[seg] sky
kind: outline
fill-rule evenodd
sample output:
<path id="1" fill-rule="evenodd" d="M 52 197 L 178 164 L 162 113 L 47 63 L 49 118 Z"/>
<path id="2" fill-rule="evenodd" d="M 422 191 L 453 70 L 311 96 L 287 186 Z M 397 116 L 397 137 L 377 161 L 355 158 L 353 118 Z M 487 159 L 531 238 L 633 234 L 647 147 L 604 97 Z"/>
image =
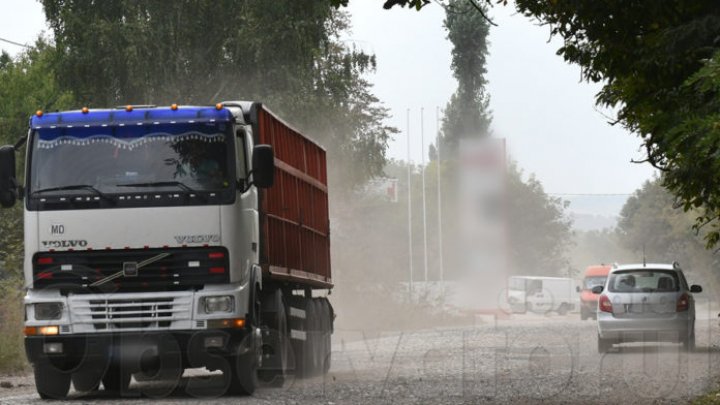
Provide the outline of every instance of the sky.
<path id="1" fill-rule="evenodd" d="M 498 27 L 491 27 L 487 75 L 494 135 L 506 138 L 508 152 L 526 174 L 534 173 L 549 193 L 568 194 L 630 194 L 655 174 L 650 165 L 629 163 L 631 159 L 641 160 L 640 139 L 618 126 L 607 124 L 609 112 L 602 112 L 595 106 L 594 97 L 601 86 L 581 81 L 579 67 L 567 64 L 555 53 L 561 42 L 557 38 L 550 40 L 548 27 L 541 27 L 521 15 L 516 15 L 512 7 L 495 6 L 489 14 Z M 408 154 L 406 129 L 410 129 L 410 158 L 420 164 L 437 131 L 436 110 L 445 106 L 456 86 L 450 67 L 452 46 L 443 27 L 444 10 L 436 3 L 431 3 L 420 12 L 396 7 L 390 11 L 382 10 L 382 0 L 352 0 L 347 10 L 351 15 L 352 31 L 342 39 L 346 44 L 375 54 L 378 61 L 377 71 L 367 77 L 374 85 L 373 91 L 393 114 L 389 123 L 402 131 L 389 144 L 388 157 L 406 160 Z M 0 38 L 30 45 L 41 31 L 48 31 L 40 3 L 28 0 L 0 0 Z M 599 196 L 581 199 L 565 196 L 573 201 L 572 209 L 610 215 L 617 214 L 623 198 Z M 0 41 L 0 48 L 14 55 L 23 48 Z"/>

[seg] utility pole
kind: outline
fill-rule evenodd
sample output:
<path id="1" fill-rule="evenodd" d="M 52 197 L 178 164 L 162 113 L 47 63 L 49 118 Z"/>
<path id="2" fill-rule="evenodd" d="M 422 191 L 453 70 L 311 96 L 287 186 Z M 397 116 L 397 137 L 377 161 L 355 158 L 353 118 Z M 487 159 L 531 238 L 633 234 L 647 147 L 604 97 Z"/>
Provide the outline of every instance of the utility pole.
<path id="1" fill-rule="evenodd" d="M 424 248 L 424 280 L 427 284 L 428 278 L 428 256 L 427 227 L 426 204 L 426 188 L 425 175 L 426 167 L 425 163 L 424 134 L 424 108 L 421 108 L 421 112 L 420 116 L 421 120 L 420 126 L 421 136 L 421 150 L 422 158 L 421 162 L 422 178 L 422 197 L 423 209 L 422 213 L 423 217 L 423 226 Z"/>
<path id="2" fill-rule="evenodd" d="M 408 237 L 409 259 L 409 294 L 410 302 L 412 302 L 413 296 L 413 255 L 412 220 L 412 203 L 411 192 L 412 188 L 411 167 L 410 128 L 410 109 L 407 109 L 407 121 L 406 125 L 407 145 L 407 184 L 408 190 L 407 194 L 408 204 Z"/>
<path id="3" fill-rule="evenodd" d="M 438 221 L 438 238 L 439 260 L 439 278 L 442 283 L 444 280 L 444 272 L 443 249 L 442 218 L 442 210 L 441 165 L 441 159 L 440 142 L 441 144 L 440 129 L 439 106 L 436 106 L 436 155 L 437 163 L 437 199 Z"/>

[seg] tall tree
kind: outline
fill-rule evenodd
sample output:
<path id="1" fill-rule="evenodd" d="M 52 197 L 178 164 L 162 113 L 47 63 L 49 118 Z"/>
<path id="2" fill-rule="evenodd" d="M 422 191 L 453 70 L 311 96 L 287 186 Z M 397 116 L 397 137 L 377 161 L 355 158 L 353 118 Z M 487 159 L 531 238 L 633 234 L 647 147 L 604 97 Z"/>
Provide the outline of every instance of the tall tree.
<path id="1" fill-rule="evenodd" d="M 341 46 L 338 38 L 348 28 L 346 16 L 327 3 L 308 0 L 281 0 L 268 3 L 260 0 L 226 0 L 212 1 L 184 0 L 169 2 L 161 0 L 107 0 L 100 5 L 92 0 L 42 0 L 46 15 L 54 33 L 59 55 L 59 75 L 65 88 L 72 89 L 86 104 L 108 106 L 128 103 L 169 104 L 174 102 L 204 104 L 223 100 L 250 99 L 261 100 L 331 150 L 329 154 L 337 183 L 349 186 L 381 172 L 384 163 L 387 141 L 395 130 L 382 124 L 388 112 L 371 93 L 371 85 L 361 77 L 375 67 L 374 57 Z M 348 167 L 339 163 L 352 162 Z"/>
<path id="2" fill-rule="evenodd" d="M 488 134 L 491 117 L 489 109 L 489 97 L 485 89 L 487 82 L 485 78 L 488 49 L 487 37 L 489 33 L 489 23 L 477 10 L 474 5 L 465 0 L 450 0 L 445 8 L 446 14 L 444 25 L 448 33 L 448 38 L 453 45 L 451 66 L 458 85 L 457 89 L 446 106 L 442 124 L 442 139 L 441 149 L 452 155 L 456 148 L 459 139 L 467 137 L 482 137 Z"/>

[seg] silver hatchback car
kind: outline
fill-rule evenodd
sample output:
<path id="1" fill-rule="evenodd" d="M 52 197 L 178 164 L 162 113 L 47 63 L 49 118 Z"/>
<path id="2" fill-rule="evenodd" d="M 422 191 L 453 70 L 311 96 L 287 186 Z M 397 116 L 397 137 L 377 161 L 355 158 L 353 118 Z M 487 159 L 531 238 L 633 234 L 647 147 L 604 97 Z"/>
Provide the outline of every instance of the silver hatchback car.
<path id="1" fill-rule="evenodd" d="M 598 332 L 598 353 L 605 353 L 615 344 L 640 341 L 645 342 L 681 342 L 686 350 L 693 350 L 695 343 L 695 307 L 692 293 L 699 293 L 703 289 L 698 285 L 689 286 L 679 265 L 676 261 L 672 264 L 639 264 L 614 266 L 611 270 L 604 286 L 596 286 L 591 290 L 595 293 L 601 293 L 598 302 L 597 320 Z"/>

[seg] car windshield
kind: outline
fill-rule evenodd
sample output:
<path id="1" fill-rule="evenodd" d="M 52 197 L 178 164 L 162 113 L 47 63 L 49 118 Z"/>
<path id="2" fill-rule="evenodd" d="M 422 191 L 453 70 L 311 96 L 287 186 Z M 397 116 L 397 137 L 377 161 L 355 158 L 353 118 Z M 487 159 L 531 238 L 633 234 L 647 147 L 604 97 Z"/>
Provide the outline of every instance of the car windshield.
<path id="1" fill-rule="evenodd" d="M 638 270 L 619 271 L 611 274 L 608 284 L 608 290 L 611 292 L 669 292 L 679 291 L 679 280 L 676 272 L 671 270 L 638 269 Z"/>
<path id="2" fill-rule="evenodd" d="M 180 192 L 221 190 L 230 187 L 228 148 L 226 144 L 227 123 L 182 123 L 178 124 L 146 124 L 134 126 L 101 126 L 66 128 L 45 128 L 37 130 L 32 151 L 31 168 L 30 196 L 34 197 L 55 194 L 99 192 L 107 194 L 137 192 L 167 191 Z"/>
<path id="3" fill-rule="evenodd" d="M 592 277 L 586 277 L 584 280 L 584 288 L 587 289 L 591 289 L 596 286 L 604 286 L 607 277 L 603 276 L 596 276 Z"/>

